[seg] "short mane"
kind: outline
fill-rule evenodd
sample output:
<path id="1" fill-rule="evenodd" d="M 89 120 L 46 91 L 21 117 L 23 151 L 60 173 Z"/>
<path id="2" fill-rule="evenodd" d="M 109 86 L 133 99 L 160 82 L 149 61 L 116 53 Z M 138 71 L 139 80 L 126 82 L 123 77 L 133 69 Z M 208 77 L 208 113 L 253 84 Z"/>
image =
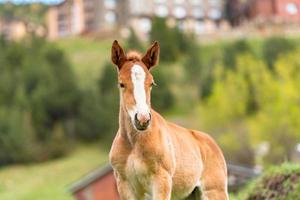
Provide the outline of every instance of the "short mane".
<path id="1" fill-rule="evenodd" d="M 141 61 L 142 59 L 142 54 L 136 51 L 129 51 L 126 56 L 127 60 L 135 62 Z"/>

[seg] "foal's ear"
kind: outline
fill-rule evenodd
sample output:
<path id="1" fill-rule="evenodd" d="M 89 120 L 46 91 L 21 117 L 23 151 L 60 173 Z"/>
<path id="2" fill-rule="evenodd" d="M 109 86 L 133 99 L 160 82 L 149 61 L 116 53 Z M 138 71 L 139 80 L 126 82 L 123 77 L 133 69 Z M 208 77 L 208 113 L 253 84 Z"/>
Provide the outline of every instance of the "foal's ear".
<path id="1" fill-rule="evenodd" d="M 160 47 L 158 42 L 156 40 L 152 45 L 147 51 L 143 58 L 142 59 L 142 60 L 147 67 L 149 69 L 154 66 L 158 63 L 159 57 Z"/>
<path id="2" fill-rule="evenodd" d="M 124 62 L 125 62 L 126 58 L 125 54 L 122 48 L 119 44 L 117 40 L 115 40 L 112 45 L 111 54 L 111 59 L 114 64 L 118 66 L 119 70 Z"/>

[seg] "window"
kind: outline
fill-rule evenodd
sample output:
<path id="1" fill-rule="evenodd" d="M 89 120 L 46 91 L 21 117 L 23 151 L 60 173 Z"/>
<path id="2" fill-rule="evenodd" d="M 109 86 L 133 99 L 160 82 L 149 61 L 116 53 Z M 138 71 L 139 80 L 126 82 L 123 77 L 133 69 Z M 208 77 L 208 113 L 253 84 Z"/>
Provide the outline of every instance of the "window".
<path id="1" fill-rule="evenodd" d="M 142 32 L 146 33 L 150 32 L 151 28 L 151 20 L 147 18 L 142 18 L 139 23 L 139 28 L 140 28 Z"/>
<path id="2" fill-rule="evenodd" d="M 114 9 L 116 6 L 116 0 L 105 0 L 104 3 L 105 7 L 108 9 Z"/>
<path id="3" fill-rule="evenodd" d="M 195 30 L 196 34 L 200 34 L 204 32 L 205 32 L 205 23 L 201 21 L 197 21 L 195 25 Z"/>
<path id="4" fill-rule="evenodd" d="M 177 18 L 184 18 L 186 15 L 186 9 L 185 11 L 184 7 L 180 6 L 176 6 L 174 10 L 173 11 L 174 16 Z"/>
<path id="5" fill-rule="evenodd" d="M 287 13 L 289 13 L 291 15 L 295 15 L 299 13 L 299 9 L 296 3 L 289 2 L 291 3 L 287 3 L 286 8 Z"/>
<path id="6" fill-rule="evenodd" d="M 216 8 L 213 8 L 209 10 L 208 16 L 213 19 L 216 20 L 216 19 L 220 19 L 222 15 L 221 11 L 220 10 Z"/>
<path id="7" fill-rule="evenodd" d="M 155 0 L 155 3 L 165 3 L 167 1 L 165 0 Z"/>
<path id="8" fill-rule="evenodd" d="M 162 17 L 166 17 L 167 16 L 169 12 L 167 6 L 163 5 L 158 5 L 160 6 L 156 6 L 155 13 L 157 16 Z"/>
<path id="9" fill-rule="evenodd" d="M 183 4 L 184 2 L 184 0 L 174 0 L 175 4 Z"/>
<path id="10" fill-rule="evenodd" d="M 192 12 L 194 17 L 197 18 L 203 18 L 204 17 L 204 13 L 203 9 L 199 8 L 195 8 L 195 10 L 194 8 Z"/>
<path id="11" fill-rule="evenodd" d="M 132 0 L 128 1 L 130 2 L 129 6 L 131 7 L 128 9 L 132 12 L 130 13 L 134 15 L 138 14 L 142 14 L 149 13 L 151 9 L 149 9 L 150 5 L 149 1 L 143 0 Z"/>
<path id="12" fill-rule="evenodd" d="M 190 0 L 190 3 L 193 5 L 201 5 L 202 4 L 203 6 L 203 0 Z"/>
<path id="13" fill-rule="evenodd" d="M 208 4 L 211 6 L 220 6 L 221 3 L 220 0 L 208 0 Z"/>
<path id="14" fill-rule="evenodd" d="M 111 11 L 108 11 L 105 15 L 105 20 L 106 22 L 114 24 L 116 21 L 116 16 L 115 12 Z"/>

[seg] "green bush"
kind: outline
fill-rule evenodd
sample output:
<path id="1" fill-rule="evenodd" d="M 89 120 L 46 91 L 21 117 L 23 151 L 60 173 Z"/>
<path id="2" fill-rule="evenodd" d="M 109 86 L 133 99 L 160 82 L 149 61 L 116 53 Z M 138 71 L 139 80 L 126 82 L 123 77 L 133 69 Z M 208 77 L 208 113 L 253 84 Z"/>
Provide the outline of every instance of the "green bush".
<path id="1" fill-rule="evenodd" d="M 162 71 L 156 70 L 154 69 L 152 72 L 154 79 L 157 85 L 158 86 L 154 86 L 152 90 L 151 101 L 152 107 L 156 110 L 160 112 L 166 111 L 171 109 L 174 105 L 175 101 L 173 93 L 172 94 L 171 89 L 168 80 L 167 75 L 165 75 Z"/>
<path id="2" fill-rule="evenodd" d="M 130 31 L 130 35 L 126 42 L 126 49 L 130 50 L 134 50 L 142 52 L 146 51 L 145 50 L 145 49 L 142 42 L 140 40 L 133 29 L 131 27 Z"/>
<path id="3" fill-rule="evenodd" d="M 265 62 L 271 70 L 272 69 L 274 68 L 274 63 L 276 62 L 277 58 L 284 54 L 285 54 L 294 50 L 295 50 L 296 46 L 297 45 L 293 42 L 283 37 L 269 37 L 271 38 L 267 38 L 263 43 L 262 50 L 262 55 Z"/>
<path id="4" fill-rule="evenodd" d="M 119 119 L 118 120 L 119 110 L 119 99 L 118 80 L 118 76 L 116 67 L 109 63 L 106 63 L 103 69 L 102 75 L 98 83 L 99 93 L 101 100 L 102 115 L 101 122 L 105 128 L 103 132 L 101 133 L 103 138 L 109 141 L 113 140 L 112 139 L 115 135 L 117 131 Z"/>
<path id="5" fill-rule="evenodd" d="M 176 27 L 171 28 L 167 25 L 166 20 L 167 19 L 163 18 L 155 17 L 152 21 L 152 28 L 150 32 L 150 41 L 158 41 L 160 44 L 161 53 L 160 54 L 160 60 L 163 62 L 173 62 L 177 61 L 181 54 L 184 54 L 185 50 L 186 50 L 189 43 L 186 36 Z"/>
<path id="6" fill-rule="evenodd" d="M 253 181 L 242 191 L 238 194 L 236 199 L 241 200 L 263 200 L 267 199 L 286 200 L 295 200 L 300 198 L 300 166 L 296 164 L 288 164 L 286 163 L 280 166 L 273 167 L 268 170 L 260 177 Z"/>
<path id="7" fill-rule="evenodd" d="M 267 142 L 269 148 L 265 155 L 256 155 L 255 158 L 248 156 L 263 165 L 274 163 L 280 163 L 285 160 L 290 160 L 295 147 L 300 138 L 299 132 L 300 126 L 299 120 L 300 113 L 298 93 L 300 89 L 299 65 L 300 66 L 299 52 L 295 51 L 278 59 L 273 70 L 270 70 L 263 62 L 259 61 L 250 55 L 242 55 L 237 58 L 236 70 L 226 70 L 226 67 L 218 67 L 215 73 L 212 94 L 201 104 L 201 110 L 203 125 L 218 138 L 219 142 L 230 159 L 247 164 L 252 162 L 245 163 L 246 160 L 239 156 L 239 152 L 244 151 L 244 146 L 251 150 L 253 155 L 253 150 L 258 148 L 262 143 Z"/>
<path id="8" fill-rule="evenodd" d="M 252 54 L 253 56 L 253 51 L 249 44 L 248 45 L 248 41 L 244 39 L 239 39 L 241 40 L 237 40 L 224 46 L 223 53 L 223 65 L 229 69 L 234 69 L 236 68 L 236 64 L 237 58 L 239 55 L 246 54 Z"/>

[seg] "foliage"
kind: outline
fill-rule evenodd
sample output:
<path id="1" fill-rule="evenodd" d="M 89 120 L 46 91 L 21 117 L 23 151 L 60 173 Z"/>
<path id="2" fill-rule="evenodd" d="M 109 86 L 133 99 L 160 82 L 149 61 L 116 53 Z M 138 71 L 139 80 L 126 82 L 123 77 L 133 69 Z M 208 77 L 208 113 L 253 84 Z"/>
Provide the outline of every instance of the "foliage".
<path id="1" fill-rule="evenodd" d="M 103 134 L 105 126 L 103 128 L 103 124 L 106 122 L 103 119 L 103 114 L 102 109 L 101 100 L 100 96 L 98 92 L 90 89 L 91 90 L 86 90 L 82 91 L 81 103 L 80 104 L 78 110 L 78 116 L 76 119 L 76 135 L 79 140 L 89 141 L 93 141 L 100 138 L 101 134 Z"/>
<path id="2" fill-rule="evenodd" d="M 150 32 L 150 41 L 158 41 L 160 44 L 161 53 L 160 56 L 160 60 L 164 62 L 173 62 L 177 60 L 181 56 L 179 55 L 183 54 L 189 44 L 185 35 L 177 28 L 179 27 L 174 27 L 172 28 L 168 26 L 165 18 L 155 17 L 152 21 L 152 28 Z"/>
<path id="3" fill-rule="evenodd" d="M 154 109 L 160 112 L 163 112 L 169 110 L 174 106 L 175 102 L 174 95 L 171 90 L 170 85 L 169 81 L 168 83 L 167 75 L 161 71 L 157 70 L 153 70 L 152 73 L 155 80 L 155 82 L 157 85 L 152 89 L 152 93 L 151 97 L 152 101 L 151 102 Z"/>
<path id="4" fill-rule="evenodd" d="M 297 45 L 293 42 L 285 38 L 281 37 L 272 37 L 268 38 L 264 41 L 262 49 L 262 54 L 265 61 L 269 68 L 272 69 L 278 57 L 279 57 L 282 55 L 292 51 L 295 50 L 296 46 Z"/>
<path id="5" fill-rule="evenodd" d="M 140 40 L 133 29 L 131 27 L 130 31 L 130 35 L 126 42 L 126 49 L 139 51 L 141 52 L 145 51 L 145 49 L 142 42 Z"/>
<path id="6" fill-rule="evenodd" d="M 296 143 L 300 138 L 298 131 L 300 127 L 298 118 L 300 115 L 297 91 L 300 91 L 299 84 L 300 80 L 299 75 L 299 64 L 298 51 L 279 59 L 275 65 L 275 73 L 270 70 L 263 62 L 258 61 L 251 55 L 238 56 L 236 70 L 225 70 L 221 67 L 215 72 L 215 81 L 212 94 L 202 107 L 202 111 L 204 123 L 208 129 L 214 130 L 221 144 L 224 148 L 225 152 L 230 152 L 230 157 L 235 157 L 234 154 L 243 151 L 245 147 L 244 141 L 248 147 L 255 149 L 263 142 L 267 141 L 270 147 L 261 164 L 276 163 L 291 159 Z M 240 158 L 237 160 L 235 161 L 246 162 Z M 218 115 L 215 114 L 215 110 L 218 110 Z M 217 128 L 214 128 L 217 123 Z"/>
<path id="7" fill-rule="evenodd" d="M 280 166 L 270 168 L 260 177 L 253 181 L 242 191 L 238 194 L 237 199 L 246 200 L 257 200 L 270 199 L 287 200 L 300 199 L 300 166 L 296 164 L 291 164 L 285 163 Z"/>
<path id="8" fill-rule="evenodd" d="M 68 146 L 65 140 L 68 135 L 71 135 L 71 131 L 64 126 L 74 117 L 78 103 L 78 96 L 79 92 L 73 74 L 70 69 L 68 62 L 65 58 L 63 52 L 51 44 L 46 43 L 42 38 L 31 37 L 26 39 L 26 42 L 19 43 L 9 42 L 1 47 L 0 84 L 0 91 L 1 135 L 1 146 L 1 155 L 0 164 L 38 160 L 42 160 L 62 155 L 67 151 Z M 61 124 L 59 130 L 54 128 Z"/>
<path id="9" fill-rule="evenodd" d="M 109 141 L 111 141 L 117 131 L 118 124 L 119 104 L 119 96 L 117 76 L 117 71 L 116 67 L 109 63 L 106 63 L 103 70 L 104 70 L 102 76 L 99 80 L 98 84 L 99 92 L 101 99 L 101 103 L 103 112 L 102 119 L 102 123 L 105 131 L 106 132 L 102 133 L 104 138 L 109 139 Z"/>
<path id="10" fill-rule="evenodd" d="M 201 59 L 201 49 L 199 44 L 191 42 L 187 49 L 187 55 L 188 55 L 184 64 L 185 68 L 186 76 L 187 80 L 191 83 L 191 86 L 194 86 L 198 92 L 198 96 L 200 97 L 200 93 L 204 90 L 201 86 L 203 86 L 204 79 L 203 72 L 203 63 Z"/>
<path id="11" fill-rule="evenodd" d="M 25 4 L 15 4 L 8 2 L 6 3 L 1 3 L 0 6 L 0 18 L 9 20 L 16 19 L 20 19 L 25 21 L 26 22 L 31 22 L 37 24 L 44 24 L 45 22 L 45 18 L 47 10 L 47 6 L 43 4 L 39 3 Z"/>
<path id="12" fill-rule="evenodd" d="M 253 52 L 250 46 L 246 40 L 244 39 L 240 39 L 238 40 L 237 40 L 224 46 L 223 51 L 223 65 L 228 68 L 234 69 L 236 66 L 237 57 L 242 54 L 248 53 L 249 54 L 253 54 Z"/>

